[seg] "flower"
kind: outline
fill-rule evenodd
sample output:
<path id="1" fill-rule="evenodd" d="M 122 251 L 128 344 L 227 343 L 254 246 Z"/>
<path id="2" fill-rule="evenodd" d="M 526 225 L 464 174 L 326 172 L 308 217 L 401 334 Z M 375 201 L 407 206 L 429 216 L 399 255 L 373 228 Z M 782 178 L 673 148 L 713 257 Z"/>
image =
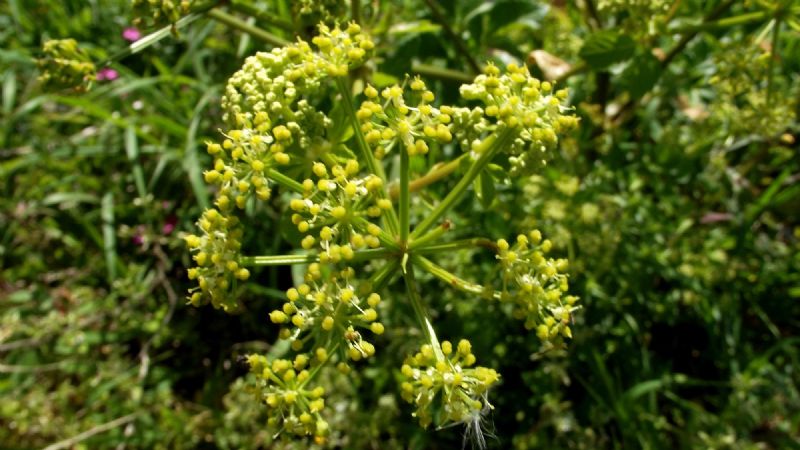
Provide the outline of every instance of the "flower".
<path id="1" fill-rule="evenodd" d="M 119 73 L 114 69 L 106 67 L 97 72 L 96 77 L 96 81 L 111 81 L 115 80 L 119 77 Z"/>
<path id="2" fill-rule="evenodd" d="M 142 35 L 139 29 L 135 27 L 126 27 L 122 33 L 122 37 L 126 40 L 130 42 L 135 42 L 140 39 Z"/>

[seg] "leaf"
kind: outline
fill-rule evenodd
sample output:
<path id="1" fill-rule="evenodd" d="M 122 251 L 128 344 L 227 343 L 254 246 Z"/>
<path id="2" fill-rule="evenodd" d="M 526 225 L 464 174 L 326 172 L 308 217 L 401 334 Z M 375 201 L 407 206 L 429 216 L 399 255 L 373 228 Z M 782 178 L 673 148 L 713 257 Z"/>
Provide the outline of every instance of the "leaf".
<path id="1" fill-rule="evenodd" d="M 132 169 L 134 180 L 138 195 L 143 198 L 147 195 L 147 192 L 144 177 L 143 169 L 139 161 L 139 147 L 135 129 L 132 125 L 125 128 L 125 147 L 127 156 L 129 161 L 132 165 Z"/>
<path id="2" fill-rule="evenodd" d="M 109 192 L 103 196 L 101 204 L 101 211 L 103 238 L 103 247 L 108 274 L 109 282 L 113 281 L 116 277 L 117 273 L 116 268 L 117 259 L 116 250 L 116 237 L 114 227 L 114 202 L 113 195 Z"/>
<path id="3" fill-rule="evenodd" d="M 594 69 L 599 70 L 603 69 L 613 64 L 624 61 L 632 57 L 636 46 L 634 42 L 629 36 L 610 30 L 605 30 L 594 33 L 586 39 L 578 55 Z"/>
<path id="4" fill-rule="evenodd" d="M 633 99 L 638 99 L 653 88 L 659 79 L 662 72 L 659 60 L 651 52 L 644 52 L 634 57 L 620 76 L 620 81 Z"/>

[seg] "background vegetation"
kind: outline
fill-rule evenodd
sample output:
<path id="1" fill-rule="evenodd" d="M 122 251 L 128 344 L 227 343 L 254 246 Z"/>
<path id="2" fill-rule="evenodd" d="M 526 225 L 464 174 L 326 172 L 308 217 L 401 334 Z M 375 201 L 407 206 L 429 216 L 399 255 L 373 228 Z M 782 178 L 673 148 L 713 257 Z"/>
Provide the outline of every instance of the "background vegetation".
<path id="1" fill-rule="evenodd" d="M 570 259 L 571 292 L 581 297 L 582 310 L 574 316 L 573 339 L 565 350 L 541 352 L 538 339 L 516 322 L 497 320 L 497 307 L 459 293 L 442 293 L 437 280 L 423 280 L 444 334 L 469 336 L 485 363 L 503 373 L 502 385 L 493 391 L 495 439 L 490 448 L 655 448 L 769 449 L 800 448 L 800 216 L 800 160 L 796 146 L 800 64 L 800 11 L 793 1 L 468 1 L 366 1 L 357 12 L 378 43 L 379 60 L 368 75 L 380 86 L 418 72 L 448 102 L 485 61 L 527 63 L 535 74 L 567 86 L 581 126 L 560 147 L 558 158 L 534 176 L 515 179 L 460 206 L 453 223 L 462 230 L 478 223 L 499 238 L 536 226 L 552 239 L 557 253 Z M 36 63 L 45 40 L 72 37 L 99 63 L 129 47 L 123 33 L 135 20 L 128 1 L 10 0 L 0 6 L 0 448 L 246 448 L 271 447 L 263 410 L 251 396 L 237 357 L 251 351 L 274 352 L 275 330 L 266 319 L 293 281 L 288 269 L 263 269 L 246 294 L 246 310 L 234 316 L 185 306 L 189 258 L 181 239 L 210 200 L 201 174 L 211 162 L 202 145 L 222 127 L 219 100 L 224 83 L 248 55 L 271 45 L 204 14 L 144 50 L 112 61 L 116 79 L 95 81 L 87 93 L 44 90 Z M 331 442 L 341 448 L 448 448 L 461 446 L 461 429 L 422 431 L 412 420 L 409 406 L 399 400 L 395 379 L 369 367 L 356 379 L 336 385 L 339 433 Z M 316 21 L 350 20 L 350 3 L 235 0 L 214 8 L 284 39 L 312 35 Z M 246 245 L 272 254 L 282 249 L 286 219 L 280 198 L 249 217 L 261 228 Z M 452 255 L 447 265 L 478 268 L 491 263 L 491 255 Z M 388 340 L 377 343 L 380 355 L 396 351 Z M 431 189 L 434 198 L 449 188 L 446 180 Z M 305 448 L 303 443 L 280 442 L 274 446 Z M 143 22 L 142 36 L 159 29 Z"/>

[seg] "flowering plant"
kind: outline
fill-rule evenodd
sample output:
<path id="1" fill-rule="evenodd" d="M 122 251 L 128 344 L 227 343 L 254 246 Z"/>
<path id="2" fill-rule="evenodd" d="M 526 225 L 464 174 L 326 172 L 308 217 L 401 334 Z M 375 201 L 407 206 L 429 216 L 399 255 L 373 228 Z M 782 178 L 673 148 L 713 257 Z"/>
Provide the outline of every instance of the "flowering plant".
<path id="1" fill-rule="evenodd" d="M 407 356 L 399 372 L 401 397 L 414 405 L 414 415 L 422 426 L 464 423 L 479 433 L 480 416 L 492 407 L 486 394 L 501 378 L 495 370 L 477 365 L 468 339 L 440 340 L 419 290 L 417 275 L 424 272 L 467 294 L 510 305 L 512 313 L 549 346 L 571 336 L 570 321 L 577 299 L 567 293 L 567 261 L 546 256 L 552 245 L 537 229 L 516 237 L 513 243 L 480 236 L 448 241 L 451 225 L 445 217 L 494 160 L 506 166 L 510 174 L 529 173 L 545 163 L 559 136 L 578 124 L 564 103 L 568 93 L 532 77 L 526 68 L 511 64 L 503 71 L 491 64 L 472 83 L 461 86 L 461 95 L 471 106 L 436 105 L 434 94 L 418 76 L 380 90 L 369 83 L 355 96 L 351 73 L 369 59 L 375 44 L 356 22 L 343 28 L 320 25 L 312 46 L 304 40 L 252 56 L 228 82 L 223 100 L 224 118 L 230 125 L 220 141 L 206 144 L 215 161 L 204 180 L 216 187 L 215 208 L 206 210 L 198 222 L 201 233 L 185 237 L 197 265 L 188 274 L 197 283 L 188 300 L 194 305 L 210 304 L 229 312 L 240 310 L 236 289 L 250 278 L 255 267 L 296 264 L 305 266 L 304 282 L 286 291 L 286 302 L 268 315 L 297 354 L 291 359 L 252 354 L 246 360 L 259 381 L 259 396 L 270 410 L 269 422 L 277 431 L 324 441 L 329 429 L 325 406 L 325 387 L 315 384 L 322 371 L 337 370 L 346 374 L 377 352 L 372 338 L 387 331 L 380 317 L 395 313 L 401 303 L 410 305 L 423 338 L 418 352 Z M 276 186 L 284 195 L 284 204 L 301 236 L 296 244 L 302 252 L 285 255 L 248 255 L 241 242 L 246 230 L 236 213 L 252 203 L 270 199 Z M 462 279 L 434 261 L 437 254 L 478 247 L 496 253 L 496 283 L 478 284 Z M 469 167 L 452 190 L 430 208 L 412 195 L 455 170 L 461 162 Z M 432 147 L 445 147 L 461 156 L 413 179 L 413 159 L 424 157 Z M 403 278 L 405 295 L 390 292 L 393 280 Z M 325 108 L 328 99 L 342 106 L 343 112 Z"/>

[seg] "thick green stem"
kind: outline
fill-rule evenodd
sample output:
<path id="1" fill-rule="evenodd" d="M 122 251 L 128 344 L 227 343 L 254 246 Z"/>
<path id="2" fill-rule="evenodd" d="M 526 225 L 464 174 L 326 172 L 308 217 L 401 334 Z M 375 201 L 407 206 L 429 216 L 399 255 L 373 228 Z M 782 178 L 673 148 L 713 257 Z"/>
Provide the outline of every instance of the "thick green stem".
<path id="1" fill-rule="evenodd" d="M 425 246 L 431 242 L 435 241 L 442 237 L 451 227 L 451 223 L 448 221 L 446 221 L 418 239 L 413 240 L 409 243 L 408 248 L 410 250 L 416 250 Z"/>
<path id="2" fill-rule="evenodd" d="M 219 9 L 212 9 L 206 13 L 211 18 L 230 27 L 248 34 L 255 38 L 265 42 L 276 47 L 282 47 L 290 44 L 289 42 L 262 29 L 249 24 L 238 18 Z"/>
<path id="3" fill-rule="evenodd" d="M 486 238 L 472 238 L 439 244 L 429 245 L 421 245 L 413 247 L 417 253 L 432 253 L 445 252 L 480 247 L 496 251 L 497 247 L 495 242 Z M 421 240 L 429 235 L 425 235 Z"/>
<path id="4" fill-rule="evenodd" d="M 764 21 L 769 17 L 767 11 L 757 11 L 743 14 L 714 21 L 706 22 L 695 25 L 688 25 L 672 30 L 673 32 L 682 33 L 693 32 L 731 27 Z"/>
<path id="5" fill-rule="evenodd" d="M 432 65 L 415 62 L 412 64 L 411 71 L 424 77 L 436 78 L 461 83 L 470 83 L 473 81 L 474 77 L 470 75 L 453 69 L 437 67 Z"/>
<path id="6" fill-rule="evenodd" d="M 304 193 L 304 190 L 302 184 L 291 178 L 281 173 L 274 169 L 267 169 L 267 177 L 272 180 L 279 185 L 297 193 Z"/>
<path id="7" fill-rule="evenodd" d="M 440 164 L 431 169 L 428 173 L 414 180 L 409 182 L 409 192 L 417 192 L 425 187 L 438 181 L 449 175 L 458 169 L 462 160 L 469 155 L 465 153 L 446 163 Z M 399 195 L 399 190 L 396 185 L 390 191 L 391 198 L 397 198 Z"/>
<path id="8" fill-rule="evenodd" d="M 205 11 L 196 11 L 178 20 L 175 24 L 166 26 L 154 32 L 149 34 L 134 42 L 124 49 L 105 60 L 98 65 L 101 67 L 106 66 L 133 54 L 140 52 L 167 37 L 174 36 L 176 31 L 188 25 L 204 15 Z"/>
<path id="9" fill-rule="evenodd" d="M 400 244 L 405 249 L 408 245 L 408 238 L 410 230 L 409 213 L 410 215 L 409 168 L 409 157 L 408 152 L 404 149 L 400 149 L 400 192 L 399 196 Z"/>
<path id="10" fill-rule="evenodd" d="M 376 158 L 366 142 L 358 120 L 353 102 L 351 90 L 345 77 L 336 77 L 336 84 L 342 98 L 342 103 L 346 110 L 351 122 L 359 150 L 367 164 L 369 171 L 382 179 L 384 183 L 384 188 L 379 191 L 380 198 L 388 198 L 385 188 L 388 183 L 383 167 Z M 383 218 L 390 233 L 397 235 L 399 230 L 399 223 L 397 215 L 392 207 Z"/>
<path id="11" fill-rule="evenodd" d="M 440 218 L 443 215 L 450 210 L 466 191 L 475 179 L 493 158 L 498 153 L 505 147 L 508 141 L 514 135 L 514 130 L 510 128 L 506 128 L 498 134 L 493 134 L 485 139 L 475 151 L 481 155 L 472 165 L 464 176 L 449 193 L 419 225 L 418 224 L 411 236 L 412 239 L 418 238 L 435 224 Z"/>
<path id="12" fill-rule="evenodd" d="M 242 257 L 240 261 L 243 266 L 273 266 L 299 264 L 306 264 L 319 261 L 318 255 L 314 254 L 303 254 L 301 255 L 271 255 Z"/>
<path id="13" fill-rule="evenodd" d="M 242 257 L 241 261 L 242 265 L 249 266 L 271 266 L 314 263 L 319 261 L 318 255 L 314 254 L 300 254 L 298 255 L 270 255 Z M 386 258 L 396 253 L 381 247 L 374 249 L 368 249 L 355 251 L 352 259 L 346 261 L 350 262 L 357 262 L 369 260 Z"/>
<path id="14" fill-rule="evenodd" d="M 417 290 L 417 285 L 414 274 L 413 266 L 408 266 L 404 274 L 404 278 L 406 283 L 409 298 L 422 331 L 427 341 L 432 347 L 437 361 L 444 361 L 445 358 L 431 321 L 427 314 L 425 307 Z"/>
<path id="15" fill-rule="evenodd" d="M 456 289 L 466 292 L 479 295 L 485 297 L 499 298 L 499 294 L 492 291 L 481 285 L 469 282 L 458 277 L 442 267 L 434 263 L 421 255 L 416 254 L 411 256 L 412 265 L 415 265 L 428 272 Z"/>

